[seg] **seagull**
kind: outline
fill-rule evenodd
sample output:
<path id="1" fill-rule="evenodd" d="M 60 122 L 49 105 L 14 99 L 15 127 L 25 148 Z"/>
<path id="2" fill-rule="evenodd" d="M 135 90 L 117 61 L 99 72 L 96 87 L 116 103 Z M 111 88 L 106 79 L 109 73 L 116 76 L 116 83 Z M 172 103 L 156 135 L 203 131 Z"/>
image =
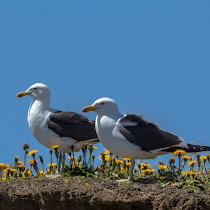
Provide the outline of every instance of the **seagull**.
<path id="1" fill-rule="evenodd" d="M 84 107 L 81 112 L 93 111 L 97 113 L 96 121 L 95 122 L 96 132 L 100 141 L 104 146 L 104 147 L 117 156 L 124 158 L 131 158 L 131 168 L 129 177 L 129 181 L 133 181 L 133 172 L 135 161 L 135 159 L 153 159 L 160 155 L 162 155 L 173 152 L 179 149 L 185 150 L 187 152 L 193 152 L 210 151 L 210 147 L 206 146 L 195 145 L 189 144 L 180 137 L 174 134 L 169 132 L 163 131 L 160 127 L 153 123 L 145 120 L 140 115 L 132 114 L 124 115 L 119 112 L 117 103 L 113 99 L 107 98 L 101 98 L 96 100 L 92 105 Z"/>
<path id="2" fill-rule="evenodd" d="M 74 112 L 64 112 L 54 109 L 50 107 L 50 89 L 44 84 L 40 83 L 36 83 L 31 86 L 25 91 L 20 92 L 16 95 L 19 98 L 27 95 L 32 97 L 33 99 L 28 111 L 28 121 L 29 127 L 33 135 L 38 141 L 40 143 L 46 147 L 50 148 L 55 145 L 59 145 L 59 151 L 64 153 L 63 154 L 72 152 L 72 147 L 74 152 L 78 152 L 82 148 L 85 143 L 94 144 L 99 142 L 95 129 L 94 121 L 93 121 L 82 115 Z"/>

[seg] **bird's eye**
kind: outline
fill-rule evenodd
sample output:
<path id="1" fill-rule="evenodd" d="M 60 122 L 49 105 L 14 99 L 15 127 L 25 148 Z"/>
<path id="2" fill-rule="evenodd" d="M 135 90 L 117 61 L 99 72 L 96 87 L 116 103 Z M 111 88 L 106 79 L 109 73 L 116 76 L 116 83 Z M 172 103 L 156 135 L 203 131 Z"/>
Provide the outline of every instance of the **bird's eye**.
<path id="1" fill-rule="evenodd" d="M 104 105 L 104 102 L 102 102 L 101 105 Z"/>
<path id="2" fill-rule="evenodd" d="M 35 91 L 37 88 L 34 88 Z"/>

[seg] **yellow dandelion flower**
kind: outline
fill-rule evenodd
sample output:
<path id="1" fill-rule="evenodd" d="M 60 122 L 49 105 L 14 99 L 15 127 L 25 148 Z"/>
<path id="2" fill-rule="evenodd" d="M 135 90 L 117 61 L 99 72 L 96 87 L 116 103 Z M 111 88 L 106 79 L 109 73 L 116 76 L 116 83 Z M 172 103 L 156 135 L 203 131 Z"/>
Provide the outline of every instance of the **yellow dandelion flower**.
<path id="1" fill-rule="evenodd" d="M 130 166 L 131 165 L 130 161 L 129 163 L 126 163 L 126 166 Z"/>
<path id="2" fill-rule="evenodd" d="M 19 158 L 19 156 L 14 156 L 17 161 Z"/>
<path id="3" fill-rule="evenodd" d="M 21 168 L 25 168 L 25 165 L 19 165 L 16 167 Z"/>
<path id="4" fill-rule="evenodd" d="M 18 165 L 22 165 L 24 163 L 20 161 L 17 162 Z"/>
<path id="5" fill-rule="evenodd" d="M 195 172 L 189 172 L 190 175 L 197 175 L 199 173 Z"/>
<path id="6" fill-rule="evenodd" d="M 47 173 L 50 173 L 50 169 L 47 169 Z"/>
<path id="7" fill-rule="evenodd" d="M 34 163 L 35 162 L 31 159 L 28 160 L 28 161 L 30 165 L 33 165 Z"/>
<path id="8" fill-rule="evenodd" d="M 197 153 L 196 156 L 199 157 L 200 157 L 200 154 Z"/>
<path id="9" fill-rule="evenodd" d="M 200 159 L 203 160 L 207 160 L 207 156 L 201 156 Z"/>
<path id="10" fill-rule="evenodd" d="M 5 169 L 3 171 L 4 173 L 8 173 L 6 172 L 9 170 Z"/>
<path id="11" fill-rule="evenodd" d="M 162 165 L 158 165 L 158 167 L 162 170 L 168 169 L 168 166 Z"/>
<path id="12" fill-rule="evenodd" d="M 105 160 L 107 161 L 111 158 L 109 156 L 105 156 Z"/>
<path id="13" fill-rule="evenodd" d="M 127 160 L 128 161 L 132 160 L 130 159 L 132 158 L 124 158 L 125 162 Z"/>
<path id="14" fill-rule="evenodd" d="M 109 156 L 105 156 L 104 155 L 105 161 L 107 161 L 111 158 Z M 101 161 L 102 161 L 102 158 L 98 159 Z"/>
<path id="15" fill-rule="evenodd" d="M 76 159 L 78 158 L 71 156 L 66 157 L 69 159 Z"/>
<path id="16" fill-rule="evenodd" d="M 39 173 L 41 176 L 44 172 L 43 171 L 39 171 Z"/>
<path id="17" fill-rule="evenodd" d="M 61 145 L 55 145 L 50 148 L 52 149 L 56 149 Z"/>
<path id="18" fill-rule="evenodd" d="M 96 147 L 91 147 L 94 149 L 99 149 Z"/>
<path id="19" fill-rule="evenodd" d="M 189 173 L 189 171 L 183 171 L 185 172 L 181 172 L 181 174 L 186 175 L 190 174 Z"/>
<path id="20" fill-rule="evenodd" d="M 183 156 L 181 157 L 185 160 L 190 160 L 192 158 L 189 156 Z"/>
<path id="21" fill-rule="evenodd" d="M 5 164 L 5 168 L 9 167 L 9 164 Z"/>
<path id="22" fill-rule="evenodd" d="M 1 163 L 0 164 L 0 169 L 1 169 L 5 168 L 5 164 Z"/>
<path id="23" fill-rule="evenodd" d="M 57 165 L 54 163 L 51 164 L 51 163 L 46 166 L 51 167 L 53 167 Z"/>
<path id="24" fill-rule="evenodd" d="M 27 173 L 28 175 L 32 175 L 32 171 L 28 170 Z"/>
<path id="25" fill-rule="evenodd" d="M 110 154 L 110 150 L 109 152 L 108 150 L 103 153 L 105 154 Z"/>
<path id="26" fill-rule="evenodd" d="M 191 160 L 193 161 L 189 161 L 188 165 L 190 166 L 196 164 L 198 164 L 198 162 L 196 161 Z"/>
<path id="27" fill-rule="evenodd" d="M 117 160 L 115 161 L 118 165 L 119 162 L 119 164 L 123 164 L 125 163 L 121 160 Z"/>
<path id="28" fill-rule="evenodd" d="M 10 172 L 16 172 L 18 170 L 14 169 L 9 169 Z"/>
<path id="29" fill-rule="evenodd" d="M 6 180 L 6 178 L 2 177 L 2 180 Z"/>
<path id="30" fill-rule="evenodd" d="M 140 169 L 143 170 L 149 169 L 151 166 L 150 164 L 144 163 L 143 165 L 142 163 Z"/>
<path id="31" fill-rule="evenodd" d="M 28 151 L 28 156 L 32 155 L 39 152 L 38 150 L 33 150 L 29 152 Z"/>
<path id="32" fill-rule="evenodd" d="M 142 172 L 147 174 L 151 174 L 155 172 L 155 170 L 145 169 L 146 170 L 142 170 Z"/>
<path id="33" fill-rule="evenodd" d="M 179 156 L 180 155 L 181 156 L 187 153 L 183 150 L 179 149 L 175 151 L 174 154 L 175 156 Z"/>
<path id="34" fill-rule="evenodd" d="M 105 152 L 102 152 L 99 154 L 104 155 L 105 155 Z"/>

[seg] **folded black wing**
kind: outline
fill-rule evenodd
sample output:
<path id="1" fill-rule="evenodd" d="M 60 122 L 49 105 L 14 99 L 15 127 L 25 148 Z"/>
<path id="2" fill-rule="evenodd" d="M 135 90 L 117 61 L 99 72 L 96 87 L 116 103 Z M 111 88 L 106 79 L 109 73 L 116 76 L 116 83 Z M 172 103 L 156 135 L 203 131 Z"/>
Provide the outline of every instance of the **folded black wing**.
<path id="1" fill-rule="evenodd" d="M 73 140 L 83 141 L 93 139 L 97 139 L 97 135 L 95 129 L 95 122 L 91 120 L 90 120 L 84 116 L 74 112 L 57 112 L 49 115 L 48 128 L 50 129 L 62 137 L 69 137 L 75 139 Z"/>
<path id="2" fill-rule="evenodd" d="M 119 121 L 119 122 L 123 126 L 119 129 L 121 134 L 126 137 L 128 141 L 139 146 L 145 151 L 155 150 L 158 149 L 170 147 L 178 145 L 183 141 L 181 138 L 169 132 L 166 132 L 162 130 L 156 125 L 143 119 L 142 116 L 132 114 L 128 114 Z"/>

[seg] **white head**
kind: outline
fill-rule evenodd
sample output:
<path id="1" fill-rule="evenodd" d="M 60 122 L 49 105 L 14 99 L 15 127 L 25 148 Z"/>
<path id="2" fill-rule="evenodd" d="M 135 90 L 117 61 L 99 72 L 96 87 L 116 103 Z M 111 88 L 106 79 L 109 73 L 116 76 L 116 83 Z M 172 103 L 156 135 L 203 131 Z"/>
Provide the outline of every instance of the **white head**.
<path id="1" fill-rule="evenodd" d="M 94 111 L 98 114 L 104 114 L 104 115 L 112 113 L 119 113 L 117 103 L 112 99 L 108 98 L 104 97 L 106 98 L 101 98 L 95 101 L 92 105 L 84 107 L 82 110 L 82 112 L 85 112 Z"/>
<path id="2" fill-rule="evenodd" d="M 18 97 L 22 97 L 28 95 L 34 98 L 35 99 L 39 99 L 50 100 L 50 91 L 48 87 L 44 84 L 40 83 L 36 83 L 31 86 L 25 91 L 20 92 L 15 96 Z"/>

